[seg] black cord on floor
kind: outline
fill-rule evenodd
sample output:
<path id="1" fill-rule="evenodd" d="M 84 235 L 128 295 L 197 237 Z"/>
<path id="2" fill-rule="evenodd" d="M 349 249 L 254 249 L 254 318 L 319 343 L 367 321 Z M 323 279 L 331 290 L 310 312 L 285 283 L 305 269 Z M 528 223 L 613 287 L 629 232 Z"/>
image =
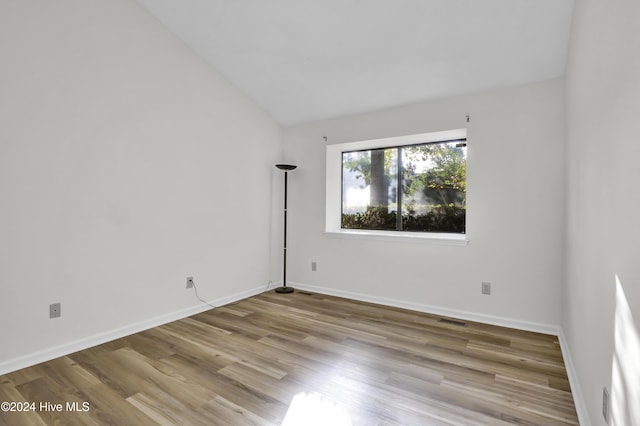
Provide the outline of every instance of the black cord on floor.
<path id="1" fill-rule="evenodd" d="M 201 298 L 198 293 L 197 287 L 195 283 L 196 282 L 193 282 L 193 286 L 196 297 L 199 300 L 205 304 L 215 309 L 217 306 L 212 305 L 206 301 Z"/>

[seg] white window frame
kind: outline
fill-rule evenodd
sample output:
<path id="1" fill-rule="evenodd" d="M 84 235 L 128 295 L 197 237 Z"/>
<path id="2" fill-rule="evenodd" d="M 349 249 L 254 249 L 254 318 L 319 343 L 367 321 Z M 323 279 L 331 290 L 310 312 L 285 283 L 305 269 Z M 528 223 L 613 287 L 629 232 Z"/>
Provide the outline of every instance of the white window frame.
<path id="1" fill-rule="evenodd" d="M 469 241 L 469 234 L 417 232 L 347 229 L 341 229 L 342 193 L 342 153 L 351 151 L 393 147 L 444 141 L 467 138 L 467 128 L 460 129 L 411 135 L 338 144 L 326 145 L 326 199 L 325 234 L 332 237 L 383 240 L 428 243 L 448 245 L 467 245 Z"/>

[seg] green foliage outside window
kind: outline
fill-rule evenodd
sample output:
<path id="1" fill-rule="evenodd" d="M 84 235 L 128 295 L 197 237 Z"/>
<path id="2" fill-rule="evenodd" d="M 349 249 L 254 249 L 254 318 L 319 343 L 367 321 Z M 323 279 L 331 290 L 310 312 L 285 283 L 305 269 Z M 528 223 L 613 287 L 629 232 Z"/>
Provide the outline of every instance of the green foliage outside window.
<path id="1" fill-rule="evenodd" d="M 342 229 L 396 230 L 422 232 L 465 233 L 466 201 L 466 144 L 457 142 L 446 142 L 371 150 L 343 154 L 343 192 Z M 367 190 L 369 195 L 368 200 L 358 199 L 363 197 Z M 401 220 L 397 219 L 400 211 Z"/>

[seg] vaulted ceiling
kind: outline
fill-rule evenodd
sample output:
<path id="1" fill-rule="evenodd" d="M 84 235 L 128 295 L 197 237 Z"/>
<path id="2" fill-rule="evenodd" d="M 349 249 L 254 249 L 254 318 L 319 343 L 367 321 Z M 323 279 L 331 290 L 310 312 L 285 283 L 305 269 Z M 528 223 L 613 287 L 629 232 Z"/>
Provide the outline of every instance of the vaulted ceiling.
<path id="1" fill-rule="evenodd" d="M 558 77 L 564 75 L 574 0 L 229 0 L 137 0 L 229 80 L 285 126 L 505 86 L 521 84 Z"/>

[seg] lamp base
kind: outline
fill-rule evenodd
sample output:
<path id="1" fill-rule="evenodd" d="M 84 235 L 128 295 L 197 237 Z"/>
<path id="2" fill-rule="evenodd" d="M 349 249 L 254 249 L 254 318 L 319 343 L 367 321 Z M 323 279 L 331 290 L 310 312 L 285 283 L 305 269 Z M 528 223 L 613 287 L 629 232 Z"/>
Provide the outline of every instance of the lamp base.
<path id="1" fill-rule="evenodd" d="M 294 288 L 292 287 L 286 286 L 283 286 L 275 288 L 275 292 L 278 293 L 290 293 L 294 292 Z"/>

